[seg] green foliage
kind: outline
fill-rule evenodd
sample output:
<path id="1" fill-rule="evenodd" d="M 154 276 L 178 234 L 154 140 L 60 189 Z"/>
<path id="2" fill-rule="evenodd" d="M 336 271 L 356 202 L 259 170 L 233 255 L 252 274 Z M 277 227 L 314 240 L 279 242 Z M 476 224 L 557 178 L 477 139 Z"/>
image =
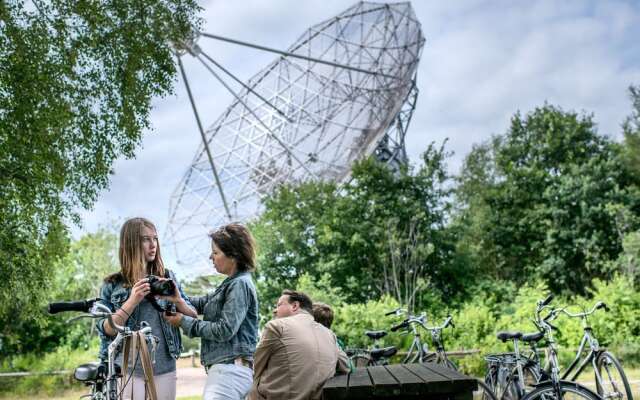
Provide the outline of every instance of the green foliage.
<path id="1" fill-rule="evenodd" d="M 455 263 L 450 256 L 454 248 L 455 239 L 452 231 L 445 229 L 450 191 L 447 187 L 448 177 L 444 163 L 447 155 L 443 148 L 432 145 L 423 153 L 423 165 L 414 172 L 410 167 L 395 172 L 370 158 L 355 164 L 352 171 L 352 180 L 338 188 L 332 183 L 305 183 L 295 186 L 284 186 L 265 201 L 265 211 L 252 228 L 260 248 L 259 259 L 258 283 L 263 304 L 273 304 L 283 288 L 297 287 L 301 276 L 306 273 L 315 283 L 325 278 L 329 287 L 336 288 L 346 302 L 359 303 L 388 294 L 404 302 L 422 304 L 445 295 L 451 298 L 460 295 L 470 272 L 468 264 Z"/>
<path id="2" fill-rule="evenodd" d="M 622 233 L 638 228 L 637 216 L 640 209 L 640 194 L 637 188 L 638 178 L 626 168 L 617 145 L 606 137 L 598 135 L 591 117 L 563 111 L 555 107 L 546 105 L 523 117 L 516 113 L 507 133 L 475 148 L 466 160 L 463 172 L 459 178 L 458 197 L 463 204 L 459 209 L 456 221 L 462 235 L 458 250 L 469 255 L 470 260 L 489 275 L 521 284 L 532 278 L 542 278 L 554 292 L 583 293 L 594 278 L 610 279 L 616 271 L 609 268 L 622 249 Z"/>
<path id="3" fill-rule="evenodd" d="M 71 386 L 82 387 L 82 384 L 72 379 L 73 370 L 80 364 L 95 361 L 99 343 L 97 337 L 92 340 L 89 349 L 76 349 L 68 345 L 59 346 L 55 351 L 42 355 L 37 355 L 33 353 L 28 353 L 24 355 L 18 355 L 9 360 L 4 360 L 0 366 L 0 372 L 16 372 L 21 371 L 36 372 L 69 371 L 69 375 L 37 375 L 15 379 L 0 379 L 0 391 L 4 394 L 12 394 L 20 398 L 36 394 L 46 394 L 50 396 L 61 393 Z"/>
<path id="4" fill-rule="evenodd" d="M 300 276 L 296 290 L 301 291 L 309 295 L 314 302 L 321 302 L 336 307 L 341 306 L 344 302 L 344 296 L 340 288 L 331 285 L 331 277 L 329 273 L 323 273 L 317 281 L 309 274 L 305 273 Z"/>
<path id="5" fill-rule="evenodd" d="M 402 321 L 394 316 L 385 316 L 384 314 L 399 307 L 399 303 L 390 296 L 384 296 L 378 300 L 370 300 L 365 303 L 355 304 L 350 304 L 346 303 L 338 307 L 334 307 L 334 312 L 335 316 L 332 328 L 336 335 L 342 339 L 347 347 L 360 348 L 365 348 L 372 346 L 371 340 L 363 333 L 368 330 L 388 330 L 389 327 Z M 400 348 L 409 343 L 406 339 L 407 337 L 393 334 L 381 339 L 378 343 L 382 346 L 389 346 L 394 345 Z"/>
<path id="6" fill-rule="evenodd" d="M 100 191 L 107 186 L 113 163 L 119 156 L 133 157 L 144 129 L 148 128 L 151 99 L 171 92 L 176 73 L 170 43 L 187 37 L 199 22 L 196 14 L 200 8 L 194 0 L 180 0 L 104 2 L 50 0 L 33 2 L 15 1 L 0 3 L 0 147 L 0 212 L 3 227 L 0 231 L 0 274 L 3 278 L 3 289 L 0 293 L 0 321 L 5 322 L 18 312 L 35 316 L 45 296 L 43 290 L 52 279 L 51 265 L 66 252 L 67 231 L 63 221 L 75 220 L 77 207 L 91 207 Z"/>
<path id="7" fill-rule="evenodd" d="M 633 173 L 638 174 L 640 171 L 640 86 L 630 86 L 629 91 L 633 109 L 632 113 L 625 121 L 622 126 L 623 130 L 624 140 L 622 148 L 624 159 L 628 167 Z"/>
<path id="8" fill-rule="evenodd" d="M 65 343 L 72 348 L 87 348 L 92 337 L 95 333 L 89 320 L 82 320 L 70 325 L 65 322 L 71 315 L 65 314 L 51 316 L 46 313 L 46 303 L 53 301 L 67 301 L 97 297 L 99 288 L 104 277 L 108 274 L 118 270 L 116 257 L 117 241 L 116 235 L 105 228 L 95 233 L 85 235 L 81 239 L 70 244 L 68 254 L 47 267 L 52 271 L 50 280 L 42 283 L 40 290 L 44 295 L 39 297 L 34 311 L 30 314 L 19 311 L 20 304 L 12 304 L 4 306 L 15 311 L 5 319 L 0 319 L 2 346 L 0 353 L 3 356 L 30 351 L 36 354 L 47 351 L 52 351 L 59 343 Z"/>

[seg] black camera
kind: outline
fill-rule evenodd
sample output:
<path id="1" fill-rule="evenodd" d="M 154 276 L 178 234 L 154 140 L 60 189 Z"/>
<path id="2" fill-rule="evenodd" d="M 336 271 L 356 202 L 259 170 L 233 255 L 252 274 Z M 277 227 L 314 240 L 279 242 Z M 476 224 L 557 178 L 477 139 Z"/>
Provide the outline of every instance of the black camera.
<path id="1" fill-rule="evenodd" d="M 147 278 L 150 285 L 150 294 L 153 295 L 169 296 L 173 295 L 176 287 L 174 282 L 172 279 L 160 280 L 157 276 L 153 275 L 148 275 Z"/>

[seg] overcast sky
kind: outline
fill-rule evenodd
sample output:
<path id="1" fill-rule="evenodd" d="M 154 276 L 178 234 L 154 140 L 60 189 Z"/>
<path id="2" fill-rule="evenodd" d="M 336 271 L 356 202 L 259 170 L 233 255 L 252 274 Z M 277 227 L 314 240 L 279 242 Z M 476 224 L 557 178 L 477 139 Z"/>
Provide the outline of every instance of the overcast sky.
<path id="1" fill-rule="evenodd" d="M 631 84 L 640 84 L 640 1 L 453 1 L 420 0 L 412 2 L 426 40 L 418 72 L 419 99 L 407 137 L 408 154 L 414 163 L 430 141 L 441 142 L 448 138 L 447 148 L 455 153 L 448 165 L 455 174 L 472 146 L 506 130 L 511 116 L 518 110 L 525 113 L 547 102 L 566 109 L 593 113 L 600 132 L 620 140 L 620 124 L 631 111 L 627 88 Z M 105 225 L 120 226 L 127 217 L 144 216 L 155 222 L 162 237 L 167 225 L 169 197 L 193 159 L 200 138 L 182 80 L 177 80 L 174 96 L 154 100 L 151 116 L 153 129 L 146 134 L 135 159 L 116 162 L 110 188 L 102 193 L 94 208 L 82 212 L 83 226 L 73 228 L 74 238 Z M 204 31 L 285 50 L 310 26 L 329 18 L 352 6 L 355 2 L 340 0 L 216 0 L 203 3 Z M 195 60 L 185 55 L 183 59 L 205 127 L 210 126 L 231 102 L 232 96 Z M 242 79 L 247 80 L 275 58 L 274 54 L 203 38 L 198 43 L 207 53 Z"/>

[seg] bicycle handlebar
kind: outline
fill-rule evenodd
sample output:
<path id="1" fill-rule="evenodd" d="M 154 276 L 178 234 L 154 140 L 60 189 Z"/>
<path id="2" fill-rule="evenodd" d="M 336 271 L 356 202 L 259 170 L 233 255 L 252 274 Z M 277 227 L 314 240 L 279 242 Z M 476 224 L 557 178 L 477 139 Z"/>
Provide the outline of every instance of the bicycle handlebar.
<path id="1" fill-rule="evenodd" d="M 60 302 L 54 302 L 48 304 L 48 314 L 55 314 L 60 312 L 73 311 L 77 311 L 81 312 L 88 313 L 91 308 L 95 302 L 99 300 L 98 298 L 94 299 L 89 299 L 80 301 Z"/>
<path id="2" fill-rule="evenodd" d="M 440 331 L 448 327 L 448 326 L 455 327 L 453 323 L 452 316 L 449 315 L 445 320 L 440 326 L 435 326 L 431 327 L 425 326 L 425 316 L 424 314 L 420 316 L 415 316 L 411 315 L 402 322 L 401 323 L 390 328 L 390 330 L 394 332 L 400 329 L 406 328 L 413 324 L 418 324 L 427 330 L 432 331 Z"/>
<path id="3" fill-rule="evenodd" d="M 555 313 L 563 313 L 570 317 L 579 318 L 583 318 L 592 314 L 599 309 L 604 309 L 606 312 L 611 311 L 605 303 L 601 301 L 596 303 L 589 311 L 585 311 L 580 313 L 572 313 L 566 310 L 567 306 L 554 310 Z"/>
<path id="4" fill-rule="evenodd" d="M 407 319 L 402 322 L 401 323 L 390 328 L 391 331 L 394 332 L 400 329 L 402 329 L 407 327 L 410 325 L 410 321 L 411 320 Z"/>
<path id="5" fill-rule="evenodd" d="M 553 294 L 549 294 L 540 304 L 541 306 L 545 306 L 547 305 L 553 300 L 554 296 Z"/>
<path id="6" fill-rule="evenodd" d="M 106 318 L 113 329 L 117 332 L 125 332 L 126 328 L 113 321 L 111 310 L 103 304 L 97 303 L 101 299 L 98 298 L 94 299 L 89 299 L 80 301 L 58 302 L 49 303 L 48 308 L 48 312 L 51 314 L 55 314 L 60 312 L 77 311 L 85 313 L 82 317 L 95 318 Z"/>

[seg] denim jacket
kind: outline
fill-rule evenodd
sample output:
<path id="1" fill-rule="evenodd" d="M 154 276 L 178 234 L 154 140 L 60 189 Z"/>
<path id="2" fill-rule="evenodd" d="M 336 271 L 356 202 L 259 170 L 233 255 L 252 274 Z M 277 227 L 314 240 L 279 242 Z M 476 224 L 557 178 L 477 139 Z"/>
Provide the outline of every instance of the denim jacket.
<path id="1" fill-rule="evenodd" d="M 181 326 L 188 337 L 201 337 L 201 363 L 206 366 L 213 364 L 228 362 L 239 356 L 252 359 L 256 348 L 258 333 L 258 302 L 256 289 L 249 272 L 239 272 L 224 280 L 216 290 L 204 296 L 190 298 L 191 302 L 199 314 L 203 314 L 203 321 L 185 315 L 182 319 Z"/>
<path id="2" fill-rule="evenodd" d="M 129 297 L 131 292 L 131 288 L 125 288 L 122 281 L 115 280 L 106 282 L 101 286 L 100 293 L 101 303 L 105 305 L 113 312 L 120 308 Z M 160 318 L 161 331 L 152 326 L 152 333 L 157 336 L 164 335 L 170 354 L 178 360 L 182 347 L 181 337 L 179 329 L 172 326 L 162 318 Z M 107 318 L 101 318 L 97 320 L 97 328 L 101 341 L 99 358 L 106 361 L 108 354 L 108 346 L 115 337 L 108 336 L 104 331 L 104 324 L 108 323 Z M 167 269 L 170 278 L 176 283 L 181 297 L 186 301 L 187 305 L 192 306 L 182 289 L 174 273 Z M 135 329 L 139 329 L 135 324 L 135 311 L 127 321 L 126 325 L 130 328 Z M 166 308 L 168 301 L 163 299 L 156 300 L 160 306 Z"/>

